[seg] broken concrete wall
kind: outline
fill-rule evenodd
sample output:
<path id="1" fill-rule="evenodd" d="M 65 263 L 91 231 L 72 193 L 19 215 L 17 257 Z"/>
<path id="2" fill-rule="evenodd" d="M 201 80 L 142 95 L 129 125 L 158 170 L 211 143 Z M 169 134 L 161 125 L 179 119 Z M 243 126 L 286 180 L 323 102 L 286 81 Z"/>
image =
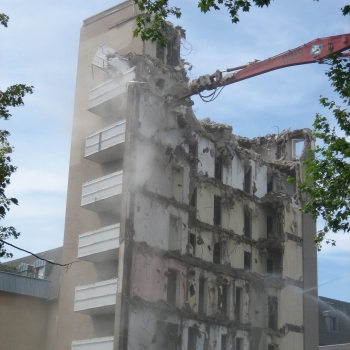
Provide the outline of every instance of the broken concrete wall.
<path id="1" fill-rule="evenodd" d="M 203 175 L 206 175 L 210 177 L 214 177 L 215 161 L 215 147 L 214 143 L 209 140 L 208 139 L 203 137 L 199 137 L 198 142 L 198 172 Z"/>
<path id="2" fill-rule="evenodd" d="M 135 165 L 135 171 L 130 177 L 131 189 L 134 194 L 131 211 L 132 229 L 128 233 L 133 244 L 130 290 L 130 309 L 129 348 L 149 347 L 160 350 L 159 329 L 176 331 L 182 349 L 187 349 L 195 341 L 197 349 L 219 349 L 223 341 L 229 349 L 240 345 L 242 349 L 266 350 L 268 342 L 281 345 L 284 338 L 295 339 L 296 344 L 302 342 L 302 306 L 288 312 L 295 303 L 300 304 L 302 281 L 302 246 L 301 217 L 296 208 L 298 196 L 286 181 L 288 175 L 295 176 L 297 169 L 293 161 L 282 159 L 290 151 L 277 148 L 274 134 L 267 141 L 263 138 L 250 140 L 233 135 L 231 127 L 206 120 L 198 121 L 192 112 L 189 101 L 180 106 L 171 104 L 171 88 L 179 82 L 177 73 L 144 55 L 130 57 L 144 74 L 144 81 L 131 83 L 137 97 L 133 117 L 137 126 L 134 152 L 131 160 Z M 272 325 L 269 314 L 269 301 L 273 296 L 276 303 L 276 327 Z M 166 322 L 179 326 L 167 329 Z M 274 152 L 282 155 L 277 161 Z M 289 143 L 289 132 L 284 134 Z M 203 335 L 195 337 L 193 331 Z"/>
<path id="3" fill-rule="evenodd" d="M 168 250 L 179 250 L 182 254 L 186 253 L 187 240 L 188 236 L 188 228 L 187 224 L 188 220 L 188 213 L 182 209 L 171 205 L 167 201 L 157 198 L 151 197 L 141 193 L 138 193 L 136 197 L 134 220 L 134 240 L 138 242 L 146 242 L 148 245 L 157 247 Z M 177 236 L 170 236 L 170 231 L 172 232 L 176 231 Z"/>
<path id="4" fill-rule="evenodd" d="M 176 307 L 181 308 L 183 307 L 186 299 L 185 297 L 187 285 L 186 281 L 187 267 L 179 262 L 164 257 L 154 256 L 148 256 L 140 252 L 135 254 L 133 261 L 132 290 L 132 296 L 137 296 L 149 302 L 156 302 L 160 300 L 167 301 L 167 288 L 169 276 L 168 270 L 173 270 L 177 272 L 176 281 L 176 290 L 172 291 L 176 296 Z"/>
<path id="5" fill-rule="evenodd" d="M 169 348 L 185 350 L 207 350 L 224 349 L 223 341 L 225 341 L 226 349 L 235 349 L 236 338 L 241 339 L 241 350 L 250 350 L 250 339 L 248 332 L 239 330 L 232 332 L 226 327 L 201 322 L 191 319 L 185 319 L 170 313 L 163 313 L 157 308 L 149 310 L 140 305 L 134 308 L 130 318 L 131 327 L 129 329 L 129 342 L 128 349 L 132 350 L 145 349 L 149 349 L 160 350 L 165 348 L 161 345 L 165 331 L 167 337 L 166 341 Z M 167 325 L 172 325 L 170 333 L 167 329 Z M 173 343 L 176 347 L 169 346 L 169 343 Z M 159 331 L 162 330 L 163 334 Z"/>

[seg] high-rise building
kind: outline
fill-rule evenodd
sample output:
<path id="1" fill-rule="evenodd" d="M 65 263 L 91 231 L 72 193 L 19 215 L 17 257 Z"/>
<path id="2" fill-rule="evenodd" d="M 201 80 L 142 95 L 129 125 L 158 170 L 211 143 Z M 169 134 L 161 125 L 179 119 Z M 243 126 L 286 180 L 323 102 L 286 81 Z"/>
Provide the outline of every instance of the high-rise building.
<path id="1" fill-rule="evenodd" d="M 302 177 L 300 160 L 313 145 L 312 131 L 304 129 L 250 139 L 232 134 L 232 127 L 206 119 L 200 121 L 194 116 L 191 99 L 177 99 L 178 91 L 186 88 L 187 78 L 184 61 L 180 58 L 180 42 L 186 31 L 167 23 L 166 30 L 169 41 L 166 48 L 133 37 L 137 10 L 131 0 L 125 2 L 85 20 L 81 32 L 76 89 L 63 253 L 63 263 L 81 260 L 62 272 L 54 340 L 49 350 L 124 350 L 138 349 L 173 350 L 177 349 L 256 350 L 312 350 L 318 348 L 316 252 L 312 239 L 315 229 L 314 221 L 298 211 L 303 200 L 295 186 L 287 181 L 288 176 L 298 179 Z"/>

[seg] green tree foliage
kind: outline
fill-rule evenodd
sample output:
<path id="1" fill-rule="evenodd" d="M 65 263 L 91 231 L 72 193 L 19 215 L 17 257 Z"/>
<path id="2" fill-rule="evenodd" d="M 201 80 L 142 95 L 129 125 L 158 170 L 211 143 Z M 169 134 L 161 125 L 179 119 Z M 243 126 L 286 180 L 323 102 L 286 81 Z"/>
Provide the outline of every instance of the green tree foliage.
<path id="1" fill-rule="evenodd" d="M 13 147 L 9 143 L 8 138 L 11 134 L 6 130 L 0 130 L 0 220 L 5 218 L 6 214 L 10 209 L 11 204 L 17 205 L 19 201 L 15 198 L 7 197 L 5 191 L 10 183 L 10 178 L 17 168 L 11 164 L 11 158 L 10 156 L 13 151 Z M 33 87 L 22 84 L 17 84 L 7 88 L 4 92 L 0 90 L 0 119 L 8 120 L 11 116 L 8 107 L 17 107 L 23 105 L 23 97 L 27 94 L 33 93 Z M 0 239 L 5 240 L 11 237 L 18 238 L 20 233 L 12 226 L 8 227 L 0 226 Z M 0 257 L 12 257 L 12 254 L 7 252 L 5 246 L 0 241 Z M 0 24 L 7 28 L 9 17 L 4 14 L 0 14 Z"/>
<path id="2" fill-rule="evenodd" d="M 167 42 L 167 38 L 164 33 L 165 23 L 168 17 L 172 15 L 179 19 L 182 15 L 181 8 L 169 5 L 169 0 L 133 0 L 142 12 L 142 13 L 137 16 L 136 21 L 137 28 L 134 31 L 134 37 L 140 36 L 143 41 L 159 41 L 163 48 Z M 248 12 L 253 5 L 260 8 L 267 7 L 271 4 L 272 0 L 198 0 L 198 7 L 201 12 L 206 13 L 212 10 L 219 10 L 223 8 L 227 10 L 231 19 L 232 23 L 239 23 L 239 11 Z M 342 10 L 343 15 L 346 15 L 350 13 L 350 5 L 346 5 Z"/>
<path id="3" fill-rule="evenodd" d="M 329 77 L 331 82 L 342 101 L 343 107 L 339 106 L 335 102 L 323 97 L 319 99 L 320 104 L 331 111 L 336 122 L 338 130 L 334 127 L 332 128 L 328 119 L 324 116 L 317 114 L 313 125 L 315 130 L 315 136 L 318 143 L 313 154 L 303 162 L 306 176 L 304 182 L 299 185 L 300 190 L 308 195 L 308 201 L 302 210 L 311 214 L 314 219 L 321 217 L 325 222 L 325 226 L 322 230 L 318 231 L 314 239 L 320 251 L 322 241 L 336 245 L 335 241 L 326 237 L 328 231 L 350 233 L 350 113 L 348 109 L 350 105 L 350 61 L 340 59 L 335 56 L 332 60 L 331 68 L 326 73 Z"/>

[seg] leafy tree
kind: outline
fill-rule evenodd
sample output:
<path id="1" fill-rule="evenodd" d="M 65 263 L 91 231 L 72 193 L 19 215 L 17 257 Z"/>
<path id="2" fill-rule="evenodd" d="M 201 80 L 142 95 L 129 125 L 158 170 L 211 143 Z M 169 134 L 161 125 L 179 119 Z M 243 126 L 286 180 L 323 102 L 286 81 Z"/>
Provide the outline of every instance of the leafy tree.
<path id="1" fill-rule="evenodd" d="M 166 45 L 168 39 L 164 33 L 165 26 L 165 22 L 169 16 L 173 15 L 177 18 L 180 18 L 182 14 L 181 8 L 169 5 L 169 0 L 133 0 L 142 12 L 142 13 L 137 16 L 136 21 L 137 28 L 133 31 L 136 38 L 139 34 L 143 41 L 159 41 L 162 46 Z M 271 4 L 272 0 L 198 0 L 198 7 L 201 12 L 206 13 L 212 10 L 219 10 L 223 7 L 227 10 L 231 19 L 232 23 L 239 23 L 239 11 L 248 12 L 253 5 L 260 8 L 267 7 Z M 346 15 L 350 13 L 350 5 L 346 5 L 341 9 L 343 14 Z"/>
<path id="2" fill-rule="evenodd" d="M 17 168 L 11 164 L 11 159 L 10 155 L 13 151 L 13 147 L 9 143 L 8 138 L 11 134 L 6 130 L 0 130 L 0 220 L 5 218 L 6 214 L 10 209 L 11 204 L 17 205 L 19 201 L 15 198 L 7 197 L 5 191 L 10 183 L 10 178 Z M 24 105 L 23 98 L 27 93 L 32 94 L 33 92 L 33 87 L 22 84 L 17 84 L 7 88 L 4 92 L 0 90 L 0 119 L 8 120 L 11 116 L 8 107 L 15 107 Z M 7 253 L 5 246 L 1 241 L 10 238 L 10 237 L 17 238 L 20 234 L 13 226 L 7 227 L 0 226 L 0 257 L 13 257 L 12 253 Z M 0 24 L 7 28 L 9 17 L 4 14 L 0 14 Z"/>
<path id="3" fill-rule="evenodd" d="M 328 244 L 336 245 L 335 240 L 329 239 L 325 235 L 330 231 L 337 232 L 341 231 L 350 233 L 350 221 L 349 223 L 350 212 L 350 113 L 347 109 L 350 105 L 350 61 L 340 59 L 333 55 L 331 67 L 326 73 L 330 79 L 331 84 L 339 95 L 345 107 L 345 108 L 338 105 L 333 101 L 321 96 L 319 100 L 320 104 L 331 111 L 337 124 L 343 135 L 339 135 L 335 127 L 331 128 L 330 123 L 326 117 L 318 114 L 313 125 L 315 130 L 315 137 L 321 144 L 316 146 L 314 153 L 303 162 L 306 176 L 304 181 L 299 186 L 300 190 L 308 195 L 308 201 L 301 211 L 309 213 L 316 219 L 321 216 L 325 222 L 325 226 L 322 230 L 318 231 L 314 239 L 320 251 L 323 239 Z"/>

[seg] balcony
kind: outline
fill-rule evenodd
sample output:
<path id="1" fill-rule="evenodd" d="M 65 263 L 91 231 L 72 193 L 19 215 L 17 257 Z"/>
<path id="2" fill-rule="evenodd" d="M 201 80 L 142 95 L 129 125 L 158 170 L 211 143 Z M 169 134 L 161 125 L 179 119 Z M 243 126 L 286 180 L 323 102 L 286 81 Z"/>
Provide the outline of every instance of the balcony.
<path id="1" fill-rule="evenodd" d="M 72 342 L 71 350 L 113 350 L 114 338 L 112 335 L 111 337 L 107 337 L 91 339 L 75 341 Z"/>
<path id="2" fill-rule="evenodd" d="M 125 94 L 127 90 L 127 83 L 135 79 L 135 66 L 127 71 L 120 77 L 113 79 L 108 80 L 90 90 L 89 99 L 88 110 L 93 113 L 103 117 L 108 117 L 115 116 L 123 112 L 123 107 L 126 108 L 125 103 Z"/>
<path id="3" fill-rule="evenodd" d="M 92 315 L 96 315 L 114 313 L 116 301 L 117 282 L 117 278 L 115 279 L 99 282 L 93 284 L 81 286 L 76 287 L 75 292 L 74 311 L 77 312 Z"/>
<path id="4" fill-rule="evenodd" d="M 126 121 L 124 120 L 120 122 L 109 126 L 108 127 L 93 133 L 87 136 L 86 141 L 85 154 L 85 158 L 98 163 L 104 163 L 116 160 L 121 159 L 123 156 L 125 137 L 125 129 Z"/>
<path id="5" fill-rule="evenodd" d="M 82 195 L 81 206 L 86 209 L 97 212 L 112 211 L 119 211 L 120 207 L 121 196 L 122 190 L 123 172 L 122 170 L 102 177 L 83 184 L 82 191 Z"/>
<path id="6" fill-rule="evenodd" d="M 104 227 L 98 230 L 84 233 L 79 236 L 78 255 L 79 259 L 95 263 L 105 261 L 114 260 L 118 258 L 119 239 L 120 227 L 120 223 L 113 225 Z"/>

